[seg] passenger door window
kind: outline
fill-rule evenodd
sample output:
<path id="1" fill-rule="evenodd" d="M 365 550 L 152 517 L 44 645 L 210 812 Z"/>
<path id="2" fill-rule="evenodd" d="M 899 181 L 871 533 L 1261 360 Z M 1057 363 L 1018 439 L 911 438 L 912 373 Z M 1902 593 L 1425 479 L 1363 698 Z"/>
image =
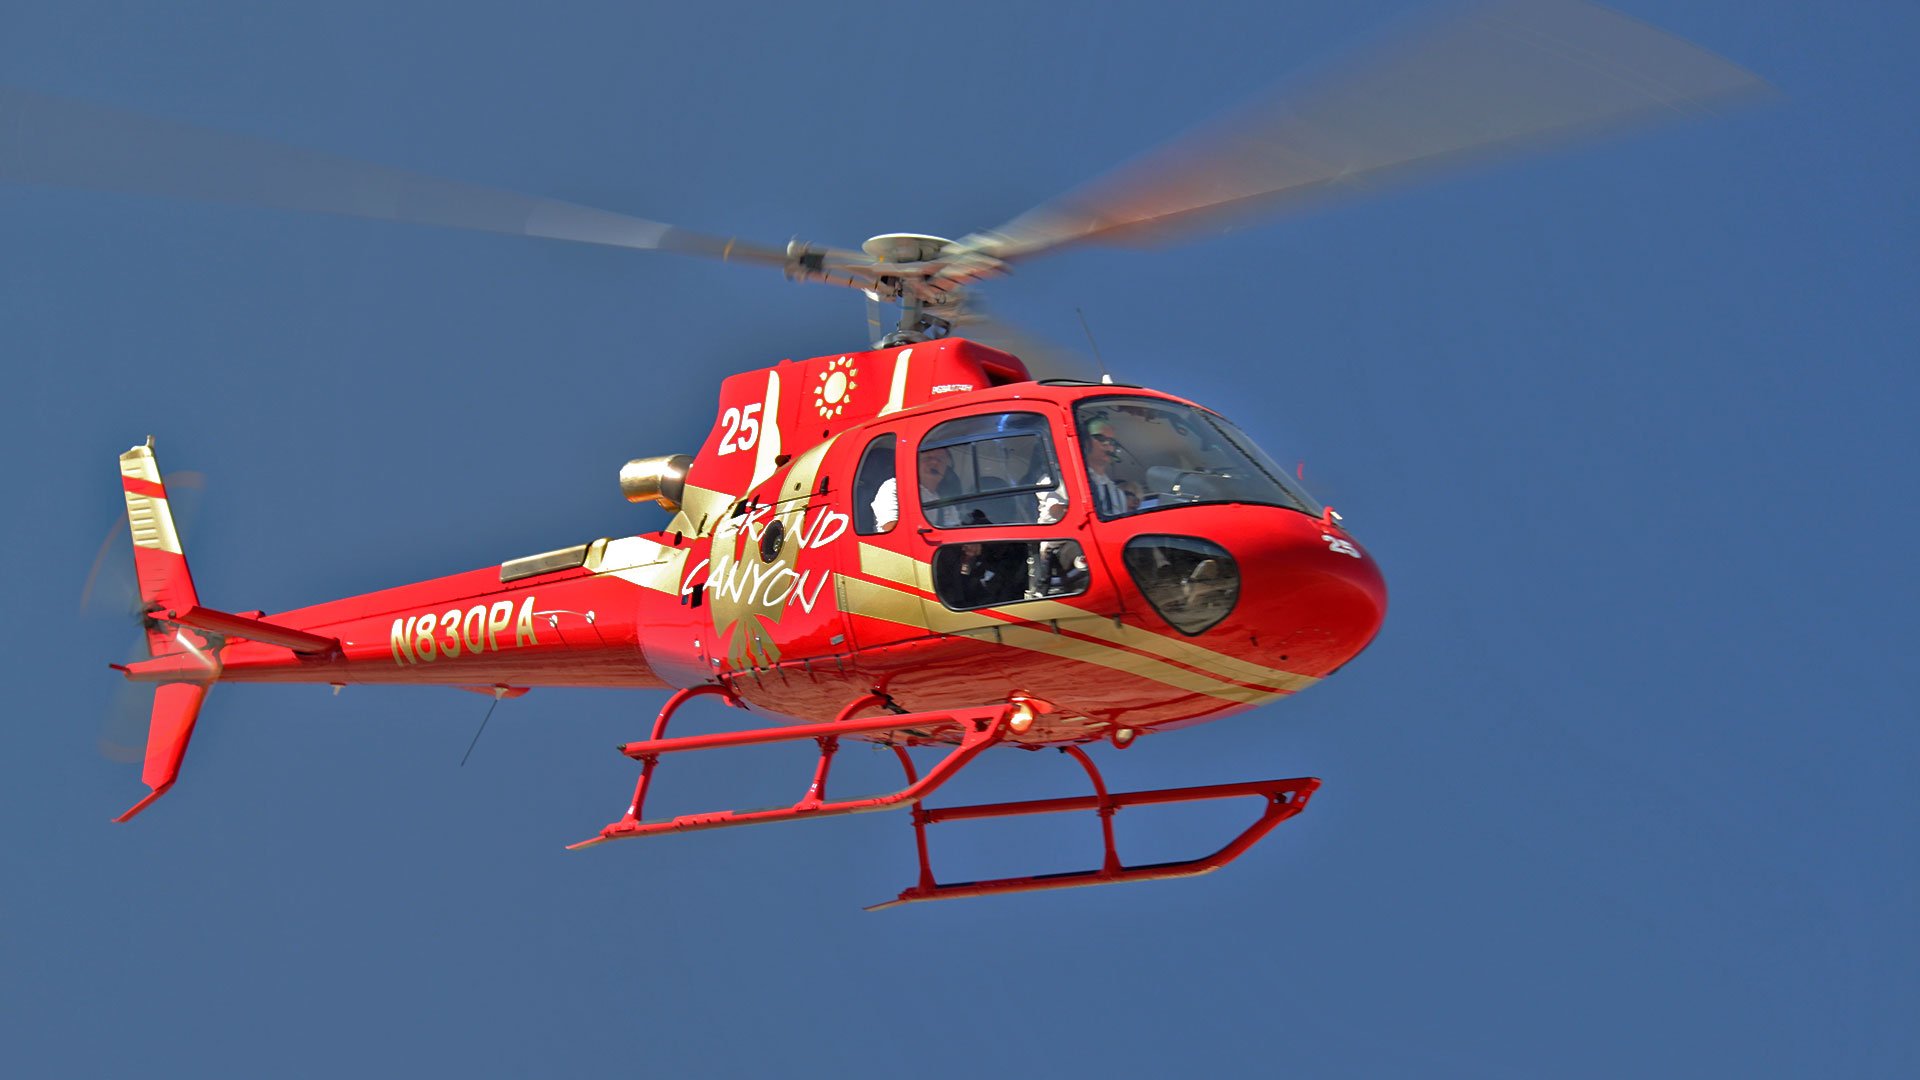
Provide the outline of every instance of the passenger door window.
<path id="1" fill-rule="evenodd" d="M 917 461 L 920 505 L 927 523 L 937 528 L 960 528 L 999 525 L 1039 525 L 1060 521 L 1067 507 L 1067 497 L 1046 417 L 1038 413 L 1019 412 L 967 417 L 942 423 L 931 430 L 921 443 Z"/>

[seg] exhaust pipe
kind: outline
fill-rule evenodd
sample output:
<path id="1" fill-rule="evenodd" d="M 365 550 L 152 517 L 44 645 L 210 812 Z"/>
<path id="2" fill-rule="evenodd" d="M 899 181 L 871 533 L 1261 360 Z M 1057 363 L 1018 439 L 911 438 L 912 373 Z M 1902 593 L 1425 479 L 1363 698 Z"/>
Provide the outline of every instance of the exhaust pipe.
<path id="1" fill-rule="evenodd" d="M 619 473 L 621 492 L 630 503 L 653 501 L 669 511 L 679 511 L 682 502 L 687 472 L 693 460 L 688 454 L 634 458 L 622 466 Z"/>

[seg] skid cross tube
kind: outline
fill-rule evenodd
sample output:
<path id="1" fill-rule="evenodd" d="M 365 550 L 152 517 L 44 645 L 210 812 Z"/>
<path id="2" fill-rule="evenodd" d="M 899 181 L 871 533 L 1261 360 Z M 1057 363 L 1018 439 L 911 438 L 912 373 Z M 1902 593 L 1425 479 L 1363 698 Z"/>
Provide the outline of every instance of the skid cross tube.
<path id="1" fill-rule="evenodd" d="M 918 882 L 894 899 L 866 908 L 871 912 L 915 902 L 1195 876 L 1221 868 L 1241 855 L 1282 822 L 1300 813 L 1322 782 L 1316 778 L 1269 780 L 1109 794 L 1095 764 L 1076 746 L 1062 747 L 1085 768 L 1095 789 L 1094 795 L 940 808 L 915 807 L 913 817 L 919 868 Z M 1095 810 L 1101 818 L 1103 847 L 1102 865 L 1096 869 L 967 882 L 937 883 L 930 866 L 926 827 L 941 822 L 1079 811 Z M 1129 866 L 1122 864 L 1115 846 L 1112 818 L 1123 807 L 1190 802 L 1260 796 L 1266 804 L 1260 817 L 1216 852 L 1196 859 Z M 899 752 L 911 780 L 913 770 L 904 753 Z"/>
<path id="2" fill-rule="evenodd" d="M 673 714 L 688 701 L 697 696 L 717 693 L 726 695 L 730 703 L 737 700 L 730 686 L 709 684 L 682 689 L 673 694 L 657 716 L 650 738 L 654 743 L 662 740 L 668 723 Z M 658 753 L 642 756 L 642 773 L 637 782 L 633 798 L 624 818 L 637 820 L 642 812 L 651 777 L 658 762 Z"/>
<path id="3" fill-rule="evenodd" d="M 942 785 L 983 750 L 1003 739 L 1016 704 L 852 719 L 850 714 L 885 703 L 885 698 L 869 694 L 847 705 L 833 721 L 662 739 L 668 712 L 679 703 L 672 700 L 655 725 L 655 738 L 622 746 L 622 752 L 643 762 L 642 776 L 627 814 L 602 829 L 597 837 L 568 846 L 575 850 L 616 839 L 884 810 L 915 803 Z M 658 757 L 663 754 L 810 739 L 820 744 L 821 755 L 808 790 L 795 805 L 759 810 L 706 812 L 653 821 L 639 821 L 647 783 Z M 958 727 L 960 742 L 924 776 L 915 776 L 910 766 L 907 786 L 893 793 L 838 801 L 827 800 L 825 789 L 831 758 L 837 752 L 840 736 Z"/>

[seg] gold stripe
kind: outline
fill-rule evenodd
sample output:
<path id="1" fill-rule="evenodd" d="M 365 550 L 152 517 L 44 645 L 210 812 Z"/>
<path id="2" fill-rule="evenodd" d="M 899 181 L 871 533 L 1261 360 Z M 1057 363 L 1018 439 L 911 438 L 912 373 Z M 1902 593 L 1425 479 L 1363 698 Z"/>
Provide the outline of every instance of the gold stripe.
<path id="1" fill-rule="evenodd" d="M 994 608 L 969 614 L 998 614 L 1024 622 L 1072 621 L 1075 632 L 1216 673 L 1220 677 L 1285 691 L 1298 691 L 1316 684 L 1320 679 L 1243 660 L 1196 644 L 1090 615 L 1088 611 L 1055 601 L 1035 600 L 1020 603 L 1017 608 Z M 862 572 L 933 593 L 930 564 L 865 542 L 859 547 Z M 929 610 L 939 605 L 928 603 Z"/>
<path id="2" fill-rule="evenodd" d="M 776 369 L 769 372 L 766 394 L 759 423 L 758 447 L 753 474 L 747 490 L 755 491 L 779 469 L 778 460 L 782 452 L 782 435 L 779 425 L 779 406 L 781 390 L 781 377 Z"/>
<path id="3" fill-rule="evenodd" d="M 721 491 L 685 484 L 681 508 L 669 524 L 668 531 L 676 531 L 687 537 L 711 535 L 737 496 Z"/>
<path id="4" fill-rule="evenodd" d="M 859 545 L 860 567 L 863 572 L 893 582 L 922 588 L 931 592 L 931 572 L 929 564 L 899 553 L 868 543 L 863 542 Z"/>
<path id="5" fill-rule="evenodd" d="M 783 515 L 797 507 L 801 510 L 807 509 L 806 502 L 810 502 L 814 484 L 819 468 L 828 452 L 840 437 L 836 434 L 811 447 L 794 460 L 788 471 L 786 488 L 776 494 L 776 502 L 789 509 L 782 511 Z"/>
<path id="6" fill-rule="evenodd" d="M 897 353 L 888 402 L 877 415 L 882 416 L 901 411 L 905 408 L 905 399 L 911 354 L 913 350 L 909 348 Z"/>
<path id="7" fill-rule="evenodd" d="M 604 542 L 597 552 L 590 551 L 584 565 L 597 574 L 610 575 L 646 588 L 673 595 L 679 592 L 687 553 L 687 548 L 664 545 L 643 537 L 634 536 Z"/>
<path id="8" fill-rule="evenodd" d="M 838 583 L 842 609 L 851 614 L 858 614 L 896 624 L 932 631 L 927 622 L 926 606 L 918 596 L 877 583 L 842 575 Z"/>
<path id="9" fill-rule="evenodd" d="M 1252 688 L 1221 680 L 1200 672 L 1155 660 L 1090 641 L 1031 627 L 1009 627 L 1000 632 L 1000 639 L 1004 644 L 1100 666 L 1224 700 L 1248 704 L 1257 704 L 1286 696 L 1285 692 Z M 1078 624 L 1068 629 L 1081 630 Z"/>
<path id="10" fill-rule="evenodd" d="M 1318 683 L 1319 678 L 1264 666 L 1200 646 L 1188 640 L 1177 639 L 1125 624 L 1116 626 L 1111 620 L 1095 620 L 1084 625 L 1075 624 L 1076 631 L 1120 646 L 1152 653 L 1164 658 L 1208 670 L 1226 678 L 1286 691 L 1303 690 Z M 1087 612 L 1061 603 L 1041 600 L 1023 603 L 1014 616 L 1036 622 L 1086 618 Z"/>
<path id="11" fill-rule="evenodd" d="M 992 609 L 954 613 L 935 602 L 885 584 L 857 579 L 844 579 L 846 612 L 944 634 L 980 634 L 991 630 L 995 643 L 1108 668 L 1188 691 L 1237 703 L 1258 703 L 1284 696 L 1284 692 L 1245 687 L 1205 673 L 1165 663 L 1108 645 L 1031 626 L 1009 624 L 991 616 Z M 1110 625 L 1106 620 L 1079 611 L 1068 631 L 1087 633 L 1096 625 Z"/>
<path id="12" fill-rule="evenodd" d="M 845 581 L 846 611 L 940 634 L 962 634 L 1008 627 L 1004 620 L 992 617 L 988 608 L 954 613 L 936 601 L 926 600 L 911 592 L 880 583 L 848 577 Z"/>

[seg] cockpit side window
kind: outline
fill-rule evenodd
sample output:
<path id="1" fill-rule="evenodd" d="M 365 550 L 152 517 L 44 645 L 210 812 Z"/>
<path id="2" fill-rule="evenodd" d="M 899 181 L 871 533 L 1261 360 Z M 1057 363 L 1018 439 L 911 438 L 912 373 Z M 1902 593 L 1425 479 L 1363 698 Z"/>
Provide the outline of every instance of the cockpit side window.
<path id="1" fill-rule="evenodd" d="M 1109 519 L 1176 505 L 1231 502 L 1282 506 L 1317 515 L 1321 509 L 1282 469 L 1232 424 L 1215 414 L 1181 403 L 1140 396 L 1095 398 L 1076 404 L 1075 417 L 1095 508 L 1101 518 Z"/>
<path id="2" fill-rule="evenodd" d="M 871 440 L 863 451 L 856 474 L 853 499 L 856 534 L 875 535 L 892 531 L 898 520 L 898 495 L 895 462 L 896 458 L 897 436 L 893 434 L 882 434 Z"/>
<path id="3" fill-rule="evenodd" d="M 941 528 L 1045 524 L 1060 520 L 1066 510 L 1067 498 L 1046 416 L 1037 413 L 1017 412 L 965 417 L 935 426 L 921 442 L 918 458 L 920 502 L 928 524 Z"/>

